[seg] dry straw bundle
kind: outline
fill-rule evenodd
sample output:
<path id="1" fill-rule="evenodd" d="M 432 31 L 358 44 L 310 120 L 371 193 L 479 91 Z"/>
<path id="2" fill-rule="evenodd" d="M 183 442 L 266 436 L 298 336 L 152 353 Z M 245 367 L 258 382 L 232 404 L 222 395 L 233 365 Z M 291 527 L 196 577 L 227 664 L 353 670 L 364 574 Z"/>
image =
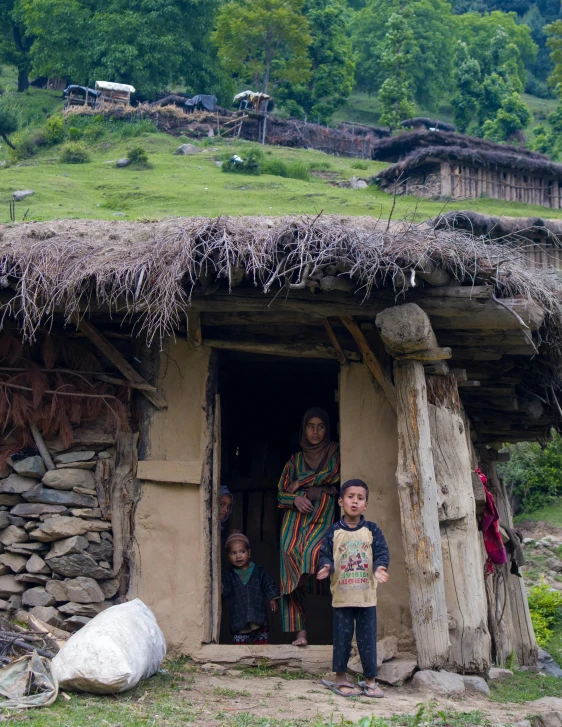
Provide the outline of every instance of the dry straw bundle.
<path id="1" fill-rule="evenodd" d="M 493 284 L 497 298 L 518 296 L 537 302 L 548 311 L 548 326 L 562 332 L 561 282 L 550 272 L 530 268 L 516 246 L 488 242 L 465 231 L 448 228 L 436 230 L 431 225 L 332 216 L 275 218 L 183 218 L 153 223 L 74 221 L 24 224 L 0 227 L 0 278 L 10 290 L 1 309 L 4 317 L 16 317 L 26 339 L 33 339 L 39 327 L 59 312 L 68 319 L 92 303 L 107 311 L 133 317 L 136 333 L 144 332 L 149 342 L 173 332 L 182 323 L 194 290 L 224 279 L 230 287 L 242 283 L 259 287 L 265 292 L 290 295 L 292 287 L 319 288 L 323 275 L 344 276 L 355 294 L 367 299 L 378 288 L 394 288 L 399 294 L 418 272 L 442 269 L 464 284 Z"/>

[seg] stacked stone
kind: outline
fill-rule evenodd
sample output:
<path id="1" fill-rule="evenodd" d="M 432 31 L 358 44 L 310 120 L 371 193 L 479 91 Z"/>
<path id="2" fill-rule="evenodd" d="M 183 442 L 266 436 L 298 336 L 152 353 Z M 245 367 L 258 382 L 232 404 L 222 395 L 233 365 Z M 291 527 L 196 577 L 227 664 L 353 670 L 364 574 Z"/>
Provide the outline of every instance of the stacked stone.
<path id="1" fill-rule="evenodd" d="M 112 572 L 113 542 L 110 522 L 103 519 L 96 492 L 94 472 L 98 461 L 112 457 L 112 451 L 71 451 L 54 454 L 55 469 L 47 471 L 40 455 L 29 456 L 18 461 L 12 460 L 0 474 L 0 610 L 16 611 L 22 607 L 47 624 L 70 631 L 76 631 L 101 611 L 113 604 L 119 585 Z"/>

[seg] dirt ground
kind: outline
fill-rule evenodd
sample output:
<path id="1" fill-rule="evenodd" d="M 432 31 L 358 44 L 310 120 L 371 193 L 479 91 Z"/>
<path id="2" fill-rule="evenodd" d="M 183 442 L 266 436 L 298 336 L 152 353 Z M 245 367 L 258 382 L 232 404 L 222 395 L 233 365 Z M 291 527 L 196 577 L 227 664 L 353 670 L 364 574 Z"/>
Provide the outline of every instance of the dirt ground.
<path id="1" fill-rule="evenodd" d="M 557 527 L 545 521 L 538 521 L 524 520 L 517 523 L 516 528 L 518 530 L 522 533 L 525 538 L 532 538 L 538 540 L 545 537 L 552 536 L 558 538 L 562 538 L 562 528 Z"/>
<path id="2" fill-rule="evenodd" d="M 432 698 L 408 687 L 395 688 L 383 687 L 386 699 L 370 699 L 365 697 L 343 698 L 328 690 L 320 684 L 320 679 L 300 679 L 290 680 L 274 677 L 238 677 L 197 674 L 194 681 L 184 693 L 186 698 L 205 713 L 214 715 L 219 711 L 229 714 L 248 712 L 257 717 L 275 716 L 279 719 L 301 718 L 312 719 L 317 715 L 329 718 L 331 714 L 338 719 L 342 716 L 347 720 L 357 721 L 362 717 L 374 714 L 379 717 L 415 713 L 419 704 Z M 465 712 L 479 710 L 495 725 L 511 725 L 526 718 L 529 713 L 528 705 L 494 703 L 486 699 L 471 695 L 459 700 L 436 698 L 437 708 Z M 533 713 L 540 713 L 540 709 L 533 709 Z"/>

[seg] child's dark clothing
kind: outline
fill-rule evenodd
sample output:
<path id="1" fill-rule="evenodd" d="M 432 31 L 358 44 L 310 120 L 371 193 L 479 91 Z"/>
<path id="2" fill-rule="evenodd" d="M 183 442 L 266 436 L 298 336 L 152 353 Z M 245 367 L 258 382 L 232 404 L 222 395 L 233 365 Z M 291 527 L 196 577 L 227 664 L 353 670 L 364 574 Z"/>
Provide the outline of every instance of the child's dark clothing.
<path id="1" fill-rule="evenodd" d="M 267 611 L 270 601 L 280 596 L 279 590 L 264 568 L 252 562 L 249 567 L 241 571 L 232 567 L 225 572 L 222 577 L 222 592 L 229 605 L 231 633 L 235 635 L 235 643 L 267 643 Z M 238 636 L 248 637 L 242 639 L 236 638 Z"/>
<path id="2" fill-rule="evenodd" d="M 389 552 L 384 536 L 375 523 L 367 521 L 362 517 L 357 527 L 350 527 L 343 519 L 332 525 L 322 542 L 319 560 L 319 569 L 329 564 L 331 575 L 332 604 L 334 609 L 333 628 L 333 672 L 346 672 L 355 623 L 358 648 L 365 678 L 376 677 L 377 668 L 376 645 L 376 596 L 377 582 L 373 574 L 379 566 L 389 567 Z"/>

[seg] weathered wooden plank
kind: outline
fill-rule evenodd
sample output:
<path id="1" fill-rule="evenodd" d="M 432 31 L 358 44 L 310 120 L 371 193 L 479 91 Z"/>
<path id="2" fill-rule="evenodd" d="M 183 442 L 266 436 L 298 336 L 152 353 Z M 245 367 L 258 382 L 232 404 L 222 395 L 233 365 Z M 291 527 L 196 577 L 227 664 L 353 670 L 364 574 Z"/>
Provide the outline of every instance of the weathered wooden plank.
<path id="1" fill-rule="evenodd" d="M 464 422 L 459 409 L 454 377 L 439 378 L 433 391 L 435 404 L 429 404 L 431 439 L 437 488 L 442 498 L 439 514 L 445 581 L 445 586 L 451 647 L 447 666 L 453 671 L 484 673 L 491 665 L 491 645 L 487 622 L 487 606 L 479 534 L 475 517 L 475 503 L 472 484 L 471 459 L 466 436 Z M 450 394 L 446 388 L 454 389 Z"/>
<path id="2" fill-rule="evenodd" d="M 373 375 L 376 381 L 385 394 L 393 410 L 396 411 L 396 392 L 386 372 L 371 349 L 364 335 L 356 321 L 350 316 L 342 316 L 341 320 L 353 336 L 362 355 L 365 363 Z"/>
<path id="3" fill-rule="evenodd" d="M 119 594 L 124 596 L 127 592 L 134 537 L 133 528 L 134 512 L 139 496 L 136 477 L 138 433 L 123 432 L 117 436 L 115 448 L 115 463 L 111 479 L 111 520 L 114 550 L 113 567 L 114 576 L 120 580 Z"/>
<path id="4" fill-rule="evenodd" d="M 450 347 L 438 347 L 436 348 L 420 350 L 398 355 L 397 360 L 416 360 L 424 362 L 447 360 L 452 357 L 452 352 Z"/>
<path id="5" fill-rule="evenodd" d="M 417 645 L 418 663 L 421 669 L 433 669 L 442 667 L 447 661 L 449 646 L 448 626 L 438 514 L 437 491 L 431 446 L 431 438 L 425 378 L 423 364 L 417 361 L 395 361 L 394 372 L 397 400 L 398 442 L 398 464 L 396 476 L 401 512 L 402 534 L 410 588 L 410 601 L 413 629 Z"/>
<path id="6" fill-rule="evenodd" d="M 77 326 L 101 352 L 105 356 L 109 359 L 124 376 L 132 382 L 149 386 L 148 382 L 137 372 L 107 338 L 96 329 L 94 325 L 84 318 L 80 318 L 76 315 L 73 320 Z M 166 399 L 158 392 L 143 387 L 140 391 L 157 409 L 167 408 Z"/>
<path id="7" fill-rule="evenodd" d="M 327 334 L 335 350 L 338 361 L 343 364 L 347 363 L 346 357 L 335 334 L 333 329 L 328 319 L 324 317 L 323 324 Z"/>
<path id="8" fill-rule="evenodd" d="M 187 327 L 188 339 L 193 346 L 197 348 L 201 346 L 203 341 L 202 337 L 201 316 L 200 312 L 196 310 L 190 310 L 187 317 Z"/>
<path id="9" fill-rule="evenodd" d="M 201 460 L 185 461 L 153 460 L 142 460 L 138 462 L 137 475 L 139 479 L 157 482 L 200 485 L 201 480 L 201 474 L 202 464 Z"/>
<path id="10" fill-rule="evenodd" d="M 258 340 L 236 340 L 214 339 L 205 339 L 205 345 L 217 349 L 243 351 L 259 354 L 275 355 L 293 357 L 298 357 L 328 359 L 337 360 L 336 352 L 333 347 L 325 344 L 287 343 L 281 342 L 261 342 Z M 360 357 L 357 353 L 350 351 L 344 351 L 346 359 L 352 361 L 358 361 Z"/>

